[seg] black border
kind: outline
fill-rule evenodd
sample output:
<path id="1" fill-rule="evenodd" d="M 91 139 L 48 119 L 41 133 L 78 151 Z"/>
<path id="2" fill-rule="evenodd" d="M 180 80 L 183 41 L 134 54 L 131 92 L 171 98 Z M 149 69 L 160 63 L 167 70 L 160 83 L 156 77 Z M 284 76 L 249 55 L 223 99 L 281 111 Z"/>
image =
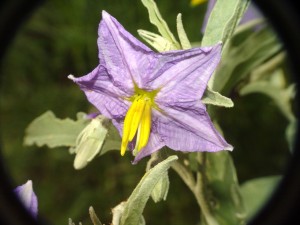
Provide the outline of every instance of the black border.
<path id="1" fill-rule="evenodd" d="M 248 225 L 276 225 L 299 224 L 300 218 L 300 168 L 299 133 L 297 130 L 297 137 L 295 143 L 295 147 L 293 156 L 287 166 L 284 178 L 275 192 L 272 198 L 256 217 Z M 300 65 L 300 13 L 298 1 L 288 0 L 254 0 L 254 2 L 261 10 L 272 25 L 277 34 L 284 44 L 288 54 L 287 54 L 291 69 L 298 87 L 299 87 Z M 299 106 L 299 93 L 296 93 L 297 108 Z M 299 130 L 299 121 L 297 126 Z M 300 118 L 298 114 L 296 118 Z"/>
<path id="2" fill-rule="evenodd" d="M 299 223 L 300 213 L 300 163 L 299 138 L 299 133 L 297 133 L 294 156 L 289 163 L 284 177 L 273 197 L 266 206 L 248 225 L 278 225 L 295 224 Z M 296 1 L 290 0 L 255 0 L 255 2 L 269 20 L 283 42 L 287 50 L 289 59 L 294 76 L 299 85 L 300 67 L 300 11 Z M 2 0 L 0 3 L 0 60 L 1 60 L 17 32 L 20 27 L 37 7 L 42 4 L 45 0 Z M 12 192 L 13 186 L 9 174 L 4 165 L 4 161 L 0 157 L 0 223 L 14 225 L 37 225 L 46 224 L 46 222 L 32 218 Z M 297 93 L 297 100 L 299 104 L 299 97 Z"/>

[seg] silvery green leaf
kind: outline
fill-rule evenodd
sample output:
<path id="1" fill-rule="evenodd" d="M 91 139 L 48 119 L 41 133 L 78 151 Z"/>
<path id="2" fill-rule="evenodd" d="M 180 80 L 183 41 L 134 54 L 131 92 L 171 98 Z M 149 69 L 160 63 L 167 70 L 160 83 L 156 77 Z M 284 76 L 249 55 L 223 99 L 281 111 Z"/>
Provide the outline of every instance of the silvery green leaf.
<path id="1" fill-rule="evenodd" d="M 216 1 L 213 9 L 209 17 L 204 34 L 202 41 L 202 46 L 211 46 L 216 44 L 221 41 L 224 46 L 233 34 L 238 24 L 249 4 L 249 0 L 228 0 L 226 1 Z"/>
<path id="2" fill-rule="evenodd" d="M 160 34 L 166 39 L 173 44 L 171 45 L 176 47 L 173 49 L 180 49 L 180 45 L 179 44 L 176 40 L 174 36 L 171 32 L 167 24 L 162 17 L 157 7 L 156 3 L 152 0 L 142 0 L 142 2 L 147 9 L 148 10 L 150 22 L 158 28 Z"/>
<path id="3" fill-rule="evenodd" d="M 234 105 L 234 104 L 231 99 L 224 96 L 217 92 L 213 91 L 209 88 L 207 88 L 201 100 L 203 104 L 209 104 L 217 106 L 229 107 L 233 107 Z"/>
<path id="4" fill-rule="evenodd" d="M 93 206 L 89 207 L 89 212 L 91 220 L 93 224 L 94 225 L 102 225 L 102 224 L 96 214 L 93 207 L 91 207 Z"/>
<path id="5" fill-rule="evenodd" d="M 169 188 L 169 183 L 170 185 L 168 173 L 165 173 L 160 179 L 155 186 L 152 192 L 151 191 L 151 196 L 154 202 L 156 203 L 163 200 L 165 201 L 166 200 Z"/>
<path id="6" fill-rule="evenodd" d="M 282 44 L 278 40 L 276 36 L 267 26 L 257 32 L 253 32 L 247 36 L 245 40 L 237 45 L 230 44 L 230 47 L 224 52 L 221 63 L 217 69 L 215 75 L 212 90 L 220 92 L 227 94 L 240 80 L 244 78 L 252 72 L 252 70 L 256 68 L 267 60 L 271 59 L 275 55 L 282 49 Z"/>
<path id="7" fill-rule="evenodd" d="M 230 0 L 226 1 L 216 1 L 214 6 L 208 19 L 201 45 L 204 46 L 211 46 L 216 44 L 220 42 L 223 44 L 223 52 L 227 50 L 228 42 L 232 36 L 239 22 L 247 8 L 249 4 L 250 0 Z M 218 81 L 214 80 L 219 76 L 215 72 L 212 76 L 208 84 L 211 89 L 216 91 L 220 91 L 222 89 L 215 89 L 215 82 L 224 82 L 224 80 Z"/>
<path id="8" fill-rule="evenodd" d="M 122 215 L 123 214 L 126 203 L 127 202 L 122 202 L 116 206 L 112 209 L 112 216 L 113 214 L 112 223 L 114 225 L 118 225 L 120 224 L 120 220 Z"/>
<path id="9" fill-rule="evenodd" d="M 141 216 L 145 206 L 155 186 L 158 182 L 161 177 L 166 174 L 167 171 L 170 167 L 173 161 L 177 160 L 179 158 L 176 156 L 170 156 L 165 160 L 159 163 L 154 167 L 148 171 L 147 171 L 126 202 L 125 207 L 124 205 L 124 210 L 121 216 L 121 225 L 136 224 L 140 221 Z"/>
<path id="10" fill-rule="evenodd" d="M 68 118 L 64 119 L 60 119 L 56 118 L 52 111 L 48 111 L 43 114 L 35 119 L 30 123 L 26 129 L 24 140 L 24 145 L 33 145 L 35 144 L 40 147 L 41 146 L 46 145 L 51 148 L 62 146 L 74 146 L 76 142 L 77 135 L 84 129 L 88 122 L 85 118 L 85 113 L 77 113 L 77 120 L 72 120 Z"/>
<path id="11" fill-rule="evenodd" d="M 138 30 L 138 34 L 149 44 L 155 49 L 159 52 L 162 52 L 171 50 L 176 49 L 176 46 L 171 42 L 167 39 L 157 34 L 144 30 Z"/>
<path id="12" fill-rule="evenodd" d="M 271 177 L 266 177 L 258 178 L 251 180 L 247 181 L 243 184 L 241 186 L 241 192 L 247 214 L 247 220 L 250 220 L 258 211 L 265 204 L 266 204 L 268 199 L 272 194 L 281 178 L 281 176 L 269 176 Z"/>
<path id="13" fill-rule="evenodd" d="M 190 41 L 189 40 L 184 29 L 182 21 L 182 16 L 180 12 L 177 16 L 177 29 L 178 35 L 180 42 L 182 50 L 183 49 L 190 49 L 191 47 Z"/>
<path id="14" fill-rule="evenodd" d="M 113 218 L 112 219 L 112 224 L 115 225 L 120 225 L 120 221 L 126 205 L 126 202 L 121 202 L 121 203 L 112 209 Z M 144 218 L 143 215 L 141 215 L 137 224 L 138 225 L 145 225 L 146 223 Z"/>
<path id="15" fill-rule="evenodd" d="M 76 154 L 74 162 L 74 168 L 77 169 L 81 169 L 85 167 L 100 151 L 102 147 L 108 132 L 107 123 L 108 125 L 108 119 L 101 115 L 100 115 L 95 118 L 91 120 L 89 124 L 84 128 L 78 136 L 76 140 L 76 145 L 70 149 L 70 151 L 75 153 Z"/>

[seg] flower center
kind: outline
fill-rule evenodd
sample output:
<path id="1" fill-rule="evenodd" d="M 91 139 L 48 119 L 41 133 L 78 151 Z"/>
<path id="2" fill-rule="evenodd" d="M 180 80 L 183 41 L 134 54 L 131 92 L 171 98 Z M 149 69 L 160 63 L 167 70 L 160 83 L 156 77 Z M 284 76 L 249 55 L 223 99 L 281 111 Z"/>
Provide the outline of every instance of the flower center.
<path id="1" fill-rule="evenodd" d="M 147 145 L 149 139 L 151 127 L 151 106 L 155 107 L 154 99 L 157 91 L 148 92 L 137 87 L 135 87 L 135 92 L 136 94 L 131 97 L 128 101 L 132 101 L 132 104 L 129 108 L 126 114 L 124 122 L 122 139 L 121 150 L 121 155 L 123 156 L 127 148 L 128 143 L 132 141 L 136 135 L 136 144 L 134 150 L 133 149 L 134 154 L 138 152 Z"/>

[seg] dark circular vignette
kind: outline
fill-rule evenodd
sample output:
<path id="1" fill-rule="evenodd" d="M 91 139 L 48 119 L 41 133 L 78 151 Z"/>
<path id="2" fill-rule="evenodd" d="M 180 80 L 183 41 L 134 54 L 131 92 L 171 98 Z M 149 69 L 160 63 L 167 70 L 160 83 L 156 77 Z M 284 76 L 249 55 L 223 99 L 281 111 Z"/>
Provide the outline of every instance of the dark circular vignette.
<path id="1" fill-rule="evenodd" d="M 295 145 L 295 151 L 293 156 L 286 169 L 286 173 L 283 179 L 272 198 L 260 212 L 248 225 L 277 225 L 296 224 L 299 222 L 300 208 L 300 167 L 299 134 L 297 131 L 297 139 Z M 300 67 L 300 11 L 296 1 L 290 0 L 255 0 L 254 2 L 261 10 L 266 17 L 267 17 L 287 49 L 290 65 L 296 81 L 299 85 Z M 18 29 L 37 7 L 42 4 L 45 0 L 2 0 L 0 4 L 0 60 L 1 60 L 13 39 Z M 13 182 L 9 175 L 9 171 L 6 170 L 4 160 L 0 157 L 0 223 L 12 225 L 41 225 L 47 222 L 40 220 L 36 220 L 30 216 L 22 205 L 12 192 L 13 186 Z M 297 103 L 299 103 L 298 92 L 297 94 Z"/>
<path id="2" fill-rule="evenodd" d="M 300 218 L 300 158 L 299 125 L 298 121 L 297 128 L 297 135 L 296 137 L 293 156 L 287 164 L 285 175 L 280 183 L 271 199 L 261 211 L 252 220 L 248 225 L 274 225 L 299 224 Z M 288 62 L 298 87 L 300 80 L 300 8 L 296 1 L 290 0 L 283 1 L 277 0 L 254 0 L 255 3 L 269 21 L 283 43 L 287 52 Z M 299 94 L 297 91 L 296 95 L 297 107 L 299 107 Z M 299 113 L 296 117 L 299 118 Z"/>
<path id="3" fill-rule="evenodd" d="M 17 33 L 18 29 L 28 18 L 32 14 L 36 8 L 44 2 L 43 0 L 1 0 L 0 5 L 0 68 L 2 65 L 2 60 L 6 52 L 14 38 Z M 33 218 L 27 211 L 16 196 L 12 193 L 13 187 L 13 181 L 9 175 L 9 172 L 5 166 L 5 162 L 2 158 L 1 151 L 1 138 L 0 141 L 0 224 L 7 225 L 36 225 L 47 224 L 39 219 L 39 221 Z"/>

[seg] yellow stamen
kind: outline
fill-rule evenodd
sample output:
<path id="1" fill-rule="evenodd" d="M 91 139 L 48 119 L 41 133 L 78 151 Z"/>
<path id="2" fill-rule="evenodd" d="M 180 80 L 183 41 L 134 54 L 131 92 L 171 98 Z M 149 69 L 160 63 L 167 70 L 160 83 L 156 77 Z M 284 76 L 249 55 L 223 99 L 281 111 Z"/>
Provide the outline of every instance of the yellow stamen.
<path id="1" fill-rule="evenodd" d="M 135 109 L 135 112 L 133 118 L 131 122 L 130 132 L 129 137 L 129 141 L 132 141 L 136 133 L 142 117 L 144 110 L 145 104 L 145 100 L 141 98 L 137 100 L 137 105 Z"/>
<path id="2" fill-rule="evenodd" d="M 137 143 L 137 151 L 139 151 L 144 147 L 147 145 L 149 139 L 151 126 L 151 106 L 149 102 L 146 102 L 144 112 L 141 121 L 141 125 L 139 129 L 140 135 L 139 139 Z"/>
<path id="3" fill-rule="evenodd" d="M 132 154 L 136 155 L 143 148 L 147 145 L 149 139 L 151 127 L 151 112 L 152 108 L 159 110 L 154 100 L 156 96 L 160 89 L 149 91 L 144 90 L 135 85 L 134 90 L 135 94 L 125 100 L 131 101 L 132 103 L 127 112 L 124 121 L 122 140 L 121 149 L 121 155 L 123 156 L 126 151 L 128 143 L 132 141 L 135 137 L 136 143 L 135 147 Z"/>
<path id="4" fill-rule="evenodd" d="M 140 142 L 141 130 L 141 124 L 140 122 L 138 129 L 136 137 L 136 144 L 134 149 L 133 150 L 133 155 L 136 156 L 139 150 L 138 149 L 138 143 Z"/>
<path id="5" fill-rule="evenodd" d="M 137 107 L 138 99 L 135 99 L 129 109 L 125 117 L 123 129 L 122 141 L 121 148 L 121 155 L 123 156 L 125 153 L 128 143 L 129 140 L 128 140 L 130 132 L 132 120 L 133 118 Z"/>

